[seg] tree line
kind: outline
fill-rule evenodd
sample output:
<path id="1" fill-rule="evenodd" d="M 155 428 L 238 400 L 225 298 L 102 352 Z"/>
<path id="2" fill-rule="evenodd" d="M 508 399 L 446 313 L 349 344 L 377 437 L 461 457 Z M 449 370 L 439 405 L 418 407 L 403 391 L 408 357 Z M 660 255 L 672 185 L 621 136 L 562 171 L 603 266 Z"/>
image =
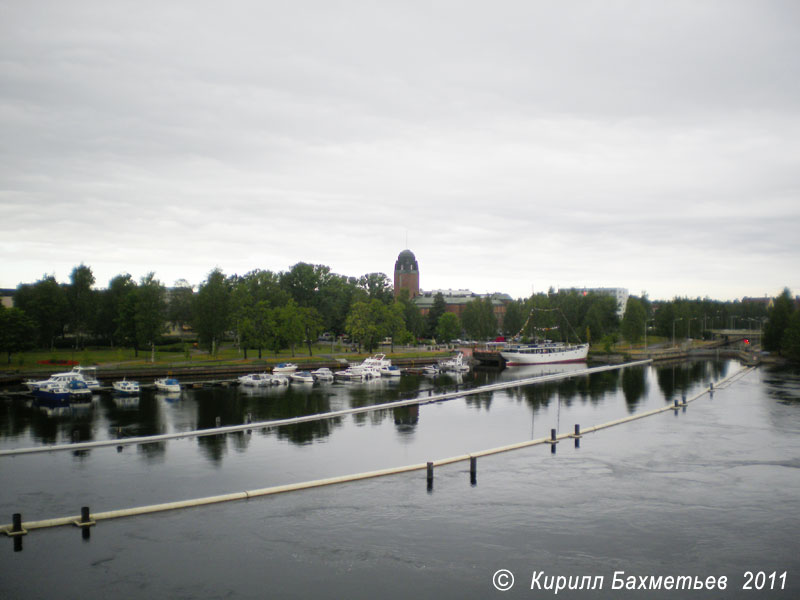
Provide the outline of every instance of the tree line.
<path id="1" fill-rule="evenodd" d="M 219 268 L 212 270 L 196 289 L 183 279 L 169 289 L 151 273 L 136 281 L 127 273 L 115 276 L 105 289 L 96 289 L 91 267 L 81 264 L 71 271 L 69 283 L 60 283 L 52 276 L 45 276 L 33 284 L 20 284 L 14 294 L 14 308 L 0 310 L 0 349 L 8 354 L 34 348 L 82 347 L 89 344 L 153 351 L 164 339 L 169 324 L 178 329 L 190 328 L 199 345 L 214 354 L 224 341 L 235 343 L 247 355 L 248 351 L 275 353 L 305 344 L 312 354 L 312 343 L 324 332 L 335 337 L 346 336 L 369 352 L 386 338 L 401 345 L 428 338 L 447 343 L 464 336 L 472 340 L 494 339 L 498 335 L 526 340 L 587 341 L 609 345 L 622 338 L 636 344 L 647 334 L 681 338 L 703 338 L 711 329 L 764 326 L 764 347 L 800 358 L 800 317 L 787 289 L 777 300 L 770 314 L 762 304 L 681 298 L 654 304 L 646 296 L 629 298 L 623 318 L 618 318 L 616 299 L 602 294 L 552 290 L 506 303 L 501 311 L 490 297 L 477 297 L 464 305 L 459 315 L 447 311 L 446 299 L 439 293 L 425 316 L 404 289 L 396 299 L 389 279 L 384 273 L 370 273 L 357 277 L 335 274 L 326 266 L 299 262 L 286 271 L 255 270 L 243 275 L 226 275 Z"/>

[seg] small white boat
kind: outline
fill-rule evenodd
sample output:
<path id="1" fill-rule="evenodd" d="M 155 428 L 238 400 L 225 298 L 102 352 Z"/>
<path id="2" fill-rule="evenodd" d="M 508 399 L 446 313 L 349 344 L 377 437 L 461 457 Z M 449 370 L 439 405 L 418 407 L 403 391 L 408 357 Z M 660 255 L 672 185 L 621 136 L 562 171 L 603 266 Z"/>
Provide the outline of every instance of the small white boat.
<path id="1" fill-rule="evenodd" d="M 299 372 L 292 373 L 289 377 L 292 382 L 303 383 L 314 383 L 314 376 L 310 372 L 306 371 L 297 371 Z"/>
<path id="2" fill-rule="evenodd" d="M 71 372 L 75 374 L 77 379 L 84 381 L 89 389 L 95 391 L 100 389 L 101 385 L 96 376 L 96 367 L 83 367 L 79 366 L 74 366 Z"/>
<path id="3" fill-rule="evenodd" d="M 289 377 L 285 375 L 281 374 L 277 374 L 272 376 L 270 381 L 271 385 L 289 385 Z"/>
<path id="4" fill-rule="evenodd" d="M 267 373 L 253 373 L 237 377 L 240 385 L 248 387 L 258 387 L 271 385 L 272 376 Z"/>
<path id="5" fill-rule="evenodd" d="M 399 367 L 392 365 L 387 365 L 389 366 L 384 366 L 380 368 L 380 373 L 381 377 L 397 377 L 401 376 L 401 371 Z"/>
<path id="6" fill-rule="evenodd" d="M 459 352 L 456 356 L 440 362 L 439 366 L 441 370 L 455 372 L 466 372 L 470 370 L 469 364 L 464 360 L 464 356 L 462 352 Z"/>
<path id="7" fill-rule="evenodd" d="M 138 395 L 140 392 L 140 386 L 138 381 L 128 381 L 125 378 L 121 381 L 112 382 L 112 388 L 115 393 L 122 395 L 131 396 Z"/>
<path id="8" fill-rule="evenodd" d="M 327 367 L 323 367 L 315 370 L 311 372 L 311 373 L 317 381 L 334 381 L 334 375 L 332 371 Z"/>
<path id="9" fill-rule="evenodd" d="M 290 363 L 280 363 L 272 368 L 272 373 L 292 373 L 296 371 L 298 367 L 296 364 Z"/>
<path id="10" fill-rule="evenodd" d="M 177 379 L 169 378 L 161 378 L 155 380 L 154 383 L 157 391 L 161 392 L 174 393 L 178 393 L 182 390 L 179 382 Z"/>
<path id="11" fill-rule="evenodd" d="M 429 365 L 423 368 L 423 373 L 424 375 L 435 376 L 440 374 L 440 368 L 436 365 Z"/>

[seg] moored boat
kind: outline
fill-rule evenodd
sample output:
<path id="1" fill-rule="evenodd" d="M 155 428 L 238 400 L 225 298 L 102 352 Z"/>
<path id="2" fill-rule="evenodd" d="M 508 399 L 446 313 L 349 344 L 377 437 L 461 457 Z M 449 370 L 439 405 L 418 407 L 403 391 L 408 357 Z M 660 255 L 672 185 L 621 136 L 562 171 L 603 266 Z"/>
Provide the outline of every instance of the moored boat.
<path id="1" fill-rule="evenodd" d="M 59 405 L 68 405 L 70 397 L 70 391 L 67 386 L 68 382 L 43 382 L 33 390 L 33 395 L 37 398 L 55 402 Z"/>
<path id="2" fill-rule="evenodd" d="M 589 344 L 581 344 L 567 345 L 555 342 L 544 342 L 535 344 L 512 346 L 501 350 L 500 353 L 508 366 L 540 364 L 568 362 L 578 362 L 585 361 L 588 355 Z"/>
<path id="3" fill-rule="evenodd" d="M 67 384 L 67 388 L 69 391 L 71 404 L 72 403 L 91 402 L 92 396 L 92 392 L 89 388 L 86 382 L 78 379 L 74 379 Z"/>
<path id="4" fill-rule="evenodd" d="M 288 373 L 292 373 L 296 371 L 298 367 L 296 364 L 290 363 L 280 363 L 272 368 L 272 373 L 281 373 L 285 374 Z"/>
<path id="5" fill-rule="evenodd" d="M 462 352 L 458 352 L 456 356 L 440 362 L 439 366 L 441 370 L 445 371 L 460 372 L 467 372 L 470 368 L 469 364 L 464 360 L 464 356 Z"/>
<path id="6" fill-rule="evenodd" d="M 178 380 L 173 378 L 162 378 L 154 380 L 154 383 L 157 391 L 161 392 L 174 393 L 179 393 L 181 390 L 181 386 Z"/>
<path id="7" fill-rule="evenodd" d="M 300 371 L 292 373 L 289 377 L 292 382 L 303 383 L 314 383 L 314 376 L 310 372 L 306 371 Z"/>
<path id="8" fill-rule="evenodd" d="M 244 375 L 237 378 L 240 385 L 248 387 L 258 387 L 271 385 L 272 376 L 267 373 L 253 373 L 251 374 Z"/>
<path id="9" fill-rule="evenodd" d="M 273 375 L 270 380 L 271 385 L 289 385 L 289 377 L 283 374 L 279 374 Z"/>
<path id="10" fill-rule="evenodd" d="M 130 381 L 123 379 L 124 380 L 112 382 L 112 389 L 116 394 L 131 396 L 140 394 L 140 386 L 138 381 Z"/>
<path id="11" fill-rule="evenodd" d="M 332 371 L 326 367 L 322 367 L 311 372 L 311 373 L 317 381 L 334 381 L 334 375 Z"/>

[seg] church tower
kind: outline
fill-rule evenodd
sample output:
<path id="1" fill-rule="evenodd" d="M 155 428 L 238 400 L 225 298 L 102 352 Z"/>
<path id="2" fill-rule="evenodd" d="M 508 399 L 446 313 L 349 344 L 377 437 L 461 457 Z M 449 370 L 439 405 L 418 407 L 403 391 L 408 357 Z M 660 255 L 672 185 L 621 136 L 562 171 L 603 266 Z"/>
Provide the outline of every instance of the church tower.
<path id="1" fill-rule="evenodd" d="M 398 297 L 401 289 L 407 289 L 409 293 L 409 299 L 419 295 L 420 291 L 419 286 L 419 268 L 414 253 L 407 249 L 399 254 L 395 264 L 394 277 L 394 294 L 396 299 Z"/>

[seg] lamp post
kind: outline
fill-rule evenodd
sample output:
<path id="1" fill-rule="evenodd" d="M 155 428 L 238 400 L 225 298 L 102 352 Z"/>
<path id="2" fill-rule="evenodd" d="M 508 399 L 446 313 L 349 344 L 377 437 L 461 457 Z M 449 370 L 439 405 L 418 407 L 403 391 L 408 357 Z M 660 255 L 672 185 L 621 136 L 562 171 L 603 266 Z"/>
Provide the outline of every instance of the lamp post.
<path id="1" fill-rule="evenodd" d="M 650 322 L 654 322 L 654 319 L 651 319 L 647 320 L 646 318 L 644 329 L 644 348 L 646 352 L 647 350 L 647 324 Z"/>
<path id="2" fill-rule="evenodd" d="M 695 320 L 699 320 L 698 319 L 697 317 L 692 317 L 687 320 L 687 335 L 686 333 L 687 341 L 688 339 L 689 341 L 691 332 L 690 331 L 691 325 L 691 321 Z"/>
<path id="3" fill-rule="evenodd" d="M 684 319 L 682 318 L 676 318 L 678 319 L 673 319 L 672 337 L 673 349 L 675 346 L 675 325 L 677 321 L 680 321 Z"/>

